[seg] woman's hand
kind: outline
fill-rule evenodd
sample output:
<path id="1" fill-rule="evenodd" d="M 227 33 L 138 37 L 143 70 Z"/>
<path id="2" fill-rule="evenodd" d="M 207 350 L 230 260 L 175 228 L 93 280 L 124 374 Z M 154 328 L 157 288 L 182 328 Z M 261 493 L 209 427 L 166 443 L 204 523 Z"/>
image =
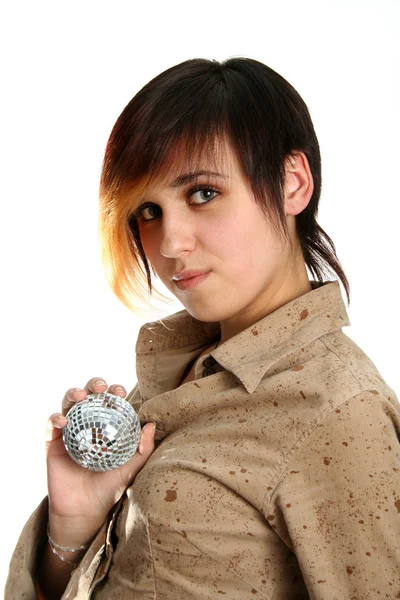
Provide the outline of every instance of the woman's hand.
<path id="1" fill-rule="evenodd" d="M 136 475 L 142 468 L 154 450 L 154 425 L 150 422 L 143 427 L 138 449 L 132 458 L 121 467 L 105 472 L 97 472 L 81 467 L 69 456 L 62 438 L 62 430 L 67 422 L 66 414 L 74 404 L 85 399 L 90 393 L 108 392 L 122 397 L 126 397 L 126 391 L 122 386 L 113 385 L 108 388 L 106 382 L 98 378 L 91 378 L 83 390 L 71 389 L 67 391 L 62 402 L 62 413 L 55 413 L 48 419 L 46 441 L 48 490 L 49 500 L 49 517 L 51 534 L 59 544 L 67 546 L 81 545 L 93 537 L 104 521 L 113 505 L 119 500 L 125 490 L 133 481 Z"/>

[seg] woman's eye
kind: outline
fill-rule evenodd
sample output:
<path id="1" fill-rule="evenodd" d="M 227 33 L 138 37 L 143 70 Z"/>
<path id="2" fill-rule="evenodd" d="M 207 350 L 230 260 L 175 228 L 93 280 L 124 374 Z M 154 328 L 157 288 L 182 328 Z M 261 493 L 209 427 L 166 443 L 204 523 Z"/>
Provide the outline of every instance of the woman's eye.
<path id="1" fill-rule="evenodd" d="M 157 217 L 157 214 L 153 214 L 158 212 L 156 211 L 161 209 L 156 205 L 150 205 L 152 206 L 148 206 L 141 209 L 138 216 L 141 216 L 144 221 L 148 221 L 152 220 Z M 147 213 L 146 215 L 146 211 L 150 211 Z"/>
<path id="2" fill-rule="evenodd" d="M 189 197 L 191 197 L 198 193 L 203 194 L 204 194 L 203 197 L 204 201 L 199 204 L 203 204 L 208 202 L 214 199 L 216 194 L 218 194 L 219 193 L 215 190 L 211 188 L 201 187 L 196 187 L 189 192 Z M 211 197 L 210 198 L 208 194 L 210 193 L 215 195 Z"/>
<path id="3" fill-rule="evenodd" d="M 211 188 L 206 187 L 198 185 L 188 191 L 187 198 L 192 198 L 195 194 L 199 194 L 200 202 L 192 202 L 189 204 L 197 205 L 201 205 L 206 204 L 214 199 L 219 193 L 218 191 Z M 161 208 L 157 205 L 151 205 L 149 204 L 139 208 L 135 215 L 136 218 L 141 218 L 143 222 L 148 222 L 153 220 L 159 216 L 162 212 Z M 210 198 L 210 192 L 213 195 Z"/>

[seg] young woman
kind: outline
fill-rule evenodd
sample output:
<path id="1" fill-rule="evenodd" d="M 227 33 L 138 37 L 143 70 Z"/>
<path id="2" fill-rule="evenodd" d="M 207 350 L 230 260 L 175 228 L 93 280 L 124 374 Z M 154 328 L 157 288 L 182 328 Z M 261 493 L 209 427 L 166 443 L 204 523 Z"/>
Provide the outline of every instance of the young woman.
<path id="1" fill-rule="evenodd" d="M 138 383 L 131 392 L 93 377 L 82 390 L 68 389 L 60 412 L 50 416 L 48 428 L 48 495 L 25 526 L 11 561 L 5 598 L 71 598 L 105 600 L 150 598 L 182 600 L 271 598 L 275 600 L 400 598 L 400 404 L 370 359 L 341 329 L 350 324 L 340 290 L 341 280 L 350 303 L 349 284 L 337 258 L 333 242 L 316 222 L 321 186 L 320 151 L 308 109 L 296 90 L 276 72 L 254 59 L 232 58 L 222 63 L 203 59 L 188 60 L 156 76 L 129 102 L 115 124 L 106 149 L 100 188 L 100 221 L 106 272 L 115 295 L 138 314 L 153 292 L 152 276 L 158 277 L 186 309 L 141 328 L 136 345 Z M 145 424 L 138 453 L 123 467 L 106 473 L 91 473 L 72 462 L 63 447 L 62 434 L 68 409 L 91 392 L 108 391 L 127 397 Z M 327 266 L 339 279 L 324 280 Z"/>

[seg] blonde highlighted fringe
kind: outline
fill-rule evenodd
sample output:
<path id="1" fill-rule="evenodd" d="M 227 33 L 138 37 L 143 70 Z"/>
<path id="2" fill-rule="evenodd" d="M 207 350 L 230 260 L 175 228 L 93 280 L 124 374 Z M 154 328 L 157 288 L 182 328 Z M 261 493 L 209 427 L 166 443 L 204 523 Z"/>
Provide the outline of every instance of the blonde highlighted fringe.
<path id="1" fill-rule="evenodd" d="M 145 268 L 135 248 L 129 228 L 129 217 L 132 212 L 132 196 L 118 184 L 113 184 L 105 195 L 100 188 L 100 193 L 98 234 L 101 248 L 101 258 L 106 279 L 112 291 L 123 304 L 138 317 L 147 318 L 164 311 L 151 303 L 151 299 L 169 304 L 173 303 L 175 299 L 165 296 L 152 285 L 152 294 L 150 295 Z M 135 197 L 144 188 L 140 185 L 135 188 Z"/>

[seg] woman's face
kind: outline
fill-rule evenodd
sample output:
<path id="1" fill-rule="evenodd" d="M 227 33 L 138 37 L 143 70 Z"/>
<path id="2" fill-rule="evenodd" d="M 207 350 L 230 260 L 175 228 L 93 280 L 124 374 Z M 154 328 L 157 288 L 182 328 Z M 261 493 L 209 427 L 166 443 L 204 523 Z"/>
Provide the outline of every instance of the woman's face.
<path id="1" fill-rule="evenodd" d="M 304 270 L 299 274 L 288 249 L 274 232 L 262 210 L 256 203 L 249 183 L 243 173 L 234 153 L 227 146 L 227 160 L 217 169 L 220 175 L 202 174 L 179 187 L 172 187 L 172 181 L 157 184 L 147 191 L 145 201 L 139 207 L 138 225 L 143 249 L 159 278 L 193 317 L 206 322 L 220 322 L 224 338 L 230 337 L 276 309 L 279 302 L 296 287 L 305 285 Z M 197 270 L 209 274 L 190 289 L 180 289 L 178 282 L 173 280 L 173 275 L 184 270 Z M 294 216 L 289 216 L 288 224 L 293 235 L 295 225 Z M 203 164 L 202 171 L 210 171 L 209 165 Z M 226 326 L 223 333 L 223 322 Z"/>

